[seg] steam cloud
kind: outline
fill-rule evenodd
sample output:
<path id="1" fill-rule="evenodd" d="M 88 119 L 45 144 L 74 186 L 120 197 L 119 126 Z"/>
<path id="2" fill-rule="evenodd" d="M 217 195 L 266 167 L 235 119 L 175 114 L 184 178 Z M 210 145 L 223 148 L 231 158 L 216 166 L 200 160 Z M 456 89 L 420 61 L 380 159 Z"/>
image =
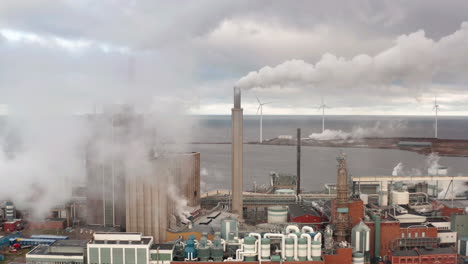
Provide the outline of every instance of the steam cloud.
<path id="1" fill-rule="evenodd" d="M 352 128 L 351 132 L 345 132 L 341 130 L 334 130 L 326 129 L 321 133 L 312 133 L 308 138 L 315 140 L 345 140 L 360 139 L 368 137 L 383 137 L 381 136 L 392 134 L 402 129 L 406 126 L 404 123 L 399 122 L 395 123 L 391 123 L 383 125 L 379 122 L 376 122 L 374 126 L 365 128 L 360 126 Z"/>
<path id="2" fill-rule="evenodd" d="M 443 198 L 449 199 L 453 197 L 459 196 L 464 194 L 464 192 L 468 190 L 467 185 L 461 181 L 453 181 L 453 186 L 449 185 L 449 181 L 439 181 L 438 185 L 439 189 L 437 190 L 438 194 L 438 198 L 442 199 Z M 421 172 L 421 169 L 413 168 L 409 170 L 406 170 L 402 162 L 400 162 L 393 168 L 392 175 L 395 176 L 406 176 L 410 177 L 413 176 L 417 176 L 428 175 Z M 425 160 L 425 165 L 424 169 L 427 171 L 436 171 L 440 166 L 440 157 L 435 153 L 431 153 Z M 418 182 L 412 181 L 406 183 L 410 184 L 414 184 Z M 434 182 L 429 184 L 435 184 Z M 453 192 L 451 191 L 453 187 Z"/>
<path id="3" fill-rule="evenodd" d="M 358 55 L 350 59 L 343 58 L 327 53 L 315 64 L 296 59 L 286 61 L 274 67 L 266 66 L 257 71 L 251 72 L 237 81 L 237 86 L 246 89 L 256 88 L 295 87 L 312 87 L 316 89 L 353 89 L 368 93 L 372 93 L 377 88 L 389 87 L 400 83 L 407 87 L 409 92 L 417 94 L 423 90 L 422 85 L 432 81 L 432 77 L 438 74 L 457 74 L 461 78 L 467 78 L 463 75 L 468 66 L 468 22 L 463 22 L 459 30 L 436 41 L 425 36 L 425 32 L 421 30 L 407 35 L 403 35 L 397 38 L 394 46 L 382 51 L 374 56 L 363 54 Z"/>

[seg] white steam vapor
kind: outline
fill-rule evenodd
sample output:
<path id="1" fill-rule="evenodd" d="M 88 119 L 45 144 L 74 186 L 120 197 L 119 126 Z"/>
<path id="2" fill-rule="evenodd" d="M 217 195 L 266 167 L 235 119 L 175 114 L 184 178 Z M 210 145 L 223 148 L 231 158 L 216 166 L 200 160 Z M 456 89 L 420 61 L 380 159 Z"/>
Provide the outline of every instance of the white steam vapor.
<path id="1" fill-rule="evenodd" d="M 403 173 L 403 163 L 401 162 L 399 162 L 394 168 L 392 172 L 392 176 L 401 176 Z"/>
<path id="2" fill-rule="evenodd" d="M 462 181 L 454 181 L 452 186 L 448 180 L 446 181 L 440 181 L 437 183 L 433 182 L 429 182 L 429 184 L 438 185 L 438 198 L 444 198 L 449 199 L 456 196 L 463 195 L 466 190 L 467 192 L 467 185 Z M 404 167 L 403 162 L 399 162 L 393 169 L 392 174 L 394 176 L 409 176 L 407 177 L 416 176 L 423 176 L 428 174 L 426 173 L 422 173 L 420 169 L 414 168 L 407 170 Z M 436 153 L 432 153 L 424 160 L 424 170 L 427 172 L 432 170 L 433 171 L 440 167 L 440 157 Z M 409 181 L 405 184 L 414 184 L 419 183 L 414 181 Z"/>
<path id="3" fill-rule="evenodd" d="M 420 93 L 423 84 L 431 82 L 433 75 L 447 73 L 454 74 L 459 73 L 461 78 L 467 78 L 462 74 L 468 67 L 468 22 L 463 22 L 459 30 L 436 41 L 425 36 L 425 32 L 421 30 L 407 35 L 402 35 L 396 39 L 395 45 L 373 56 L 365 54 L 361 54 L 349 59 L 338 57 L 332 54 L 325 54 L 315 65 L 301 60 L 292 60 L 286 61 L 274 67 L 266 66 L 257 71 L 251 72 L 239 80 L 236 85 L 245 89 L 255 88 L 294 87 L 312 87 L 316 89 L 359 89 L 367 93 L 378 92 L 373 88 L 386 87 L 400 83 L 415 93 Z"/>
<path id="4" fill-rule="evenodd" d="M 188 217 L 192 215 L 189 213 L 194 209 L 188 206 L 188 201 L 183 197 L 181 197 L 180 193 L 174 185 L 169 185 L 168 190 L 168 195 L 170 199 L 174 201 L 175 205 L 175 209 L 178 217 L 180 218 L 182 222 L 189 222 Z"/>
<path id="5" fill-rule="evenodd" d="M 368 128 L 358 126 L 352 128 L 351 132 L 347 132 L 340 130 L 334 130 L 326 129 L 321 133 L 312 133 L 308 138 L 315 140 L 345 140 L 360 139 L 368 137 L 381 137 L 387 135 L 391 135 L 405 127 L 405 124 L 400 122 L 393 122 L 383 125 L 377 121 L 373 127 L 366 127 Z"/>

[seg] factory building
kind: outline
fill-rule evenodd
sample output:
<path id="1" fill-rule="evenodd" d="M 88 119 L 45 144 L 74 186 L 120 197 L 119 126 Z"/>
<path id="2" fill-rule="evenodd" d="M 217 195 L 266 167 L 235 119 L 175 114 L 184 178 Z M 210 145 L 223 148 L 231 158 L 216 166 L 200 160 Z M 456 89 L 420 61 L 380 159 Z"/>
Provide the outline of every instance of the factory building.
<path id="1" fill-rule="evenodd" d="M 95 233 L 92 241 L 87 244 L 87 263 L 90 264 L 148 264 L 151 256 L 150 253 L 150 249 L 154 239 L 150 236 L 144 236 L 140 233 L 107 233 L 103 232 L 101 233 Z"/>
<path id="2" fill-rule="evenodd" d="M 451 248 L 440 248 L 426 249 L 422 248 L 420 249 L 404 250 L 398 251 L 393 253 L 390 259 L 392 264 L 422 263 L 429 264 L 457 264 L 457 255 L 456 251 Z"/>
<path id="3" fill-rule="evenodd" d="M 28 253 L 26 255 L 26 264 L 61 264 L 65 263 L 84 264 L 86 257 L 86 246 L 89 241 L 83 240 L 58 240 L 50 245 L 40 245 L 36 247 Z"/>
<path id="4" fill-rule="evenodd" d="M 199 208 L 200 204 L 200 153 L 168 153 L 157 157 L 153 157 L 150 163 L 150 167 L 144 173 L 144 175 L 134 175 L 131 177 L 127 177 L 126 186 L 126 223 L 127 231 L 132 232 L 140 232 L 146 235 L 150 235 L 154 237 L 155 242 L 162 242 L 166 240 L 166 230 L 171 227 L 175 227 L 183 222 L 187 222 L 187 218 L 194 209 Z"/>

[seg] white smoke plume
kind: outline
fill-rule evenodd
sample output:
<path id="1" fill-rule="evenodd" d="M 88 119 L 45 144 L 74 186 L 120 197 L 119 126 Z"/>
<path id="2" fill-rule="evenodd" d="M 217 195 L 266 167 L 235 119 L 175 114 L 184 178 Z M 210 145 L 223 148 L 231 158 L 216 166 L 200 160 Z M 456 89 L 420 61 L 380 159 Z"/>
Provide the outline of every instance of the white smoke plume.
<path id="1" fill-rule="evenodd" d="M 340 130 L 334 130 L 326 129 L 321 133 L 312 133 L 308 138 L 315 140 L 347 140 L 360 139 L 368 137 L 380 137 L 393 135 L 406 126 L 405 123 L 399 122 L 391 122 L 387 124 L 383 124 L 377 121 L 372 127 L 363 127 L 359 126 L 353 127 L 351 131 L 347 132 Z"/>
<path id="2" fill-rule="evenodd" d="M 399 176 L 403 175 L 403 164 L 404 163 L 400 162 L 393 168 L 392 175 L 393 176 Z"/>
<path id="3" fill-rule="evenodd" d="M 239 80 L 236 85 L 245 89 L 257 88 L 294 87 L 306 87 L 331 93 L 335 90 L 358 90 L 367 94 L 379 94 L 381 90 L 376 88 L 389 88 L 393 85 L 398 83 L 407 88 L 407 93 L 419 94 L 423 88 L 424 84 L 431 83 L 433 75 L 448 73 L 452 75 L 457 74 L 462 78 L 467 78 L 463 75 L 468 66 L 468 22 L 463 22 L 459 30 L 436 41 L 425 36 L 425 32 L 421 30 L 407 35 L 403 35 L 397 38 L 393 46 L 373 56 L 366 54 L 361 54 L 349 59 L 336 56 L 332 54 L 324 54 L 320 60 L 314 64 L 299 60 L 292 60 L 286 61 L 274 67 L 266 66 L 257 71 L 251 72 Z"/>
<path id="4" fill-rule="evenodd" d="M 172 185 L 168 185 L 168 195 L 170 199 L 174 202 L 177 215 L 181 220 L 183 222 L 189 222 L 189 221 L 188 217 L 191 216 L 191 213 L 194 209 L 188 206 L 188 202 L 185 198 L 180 196 L 180 191 L 178 191 L 176 186 Z"/>

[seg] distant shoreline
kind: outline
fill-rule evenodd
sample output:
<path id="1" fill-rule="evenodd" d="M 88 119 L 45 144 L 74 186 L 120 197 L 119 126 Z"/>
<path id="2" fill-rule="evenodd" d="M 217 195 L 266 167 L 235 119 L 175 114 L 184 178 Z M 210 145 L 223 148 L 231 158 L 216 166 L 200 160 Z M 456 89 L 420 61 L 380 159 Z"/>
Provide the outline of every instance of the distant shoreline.
<path id="1" fill-rule="evenodd" d="M 456 157 L 468 157 L 468 140 L 456 139 L 417 138 L 407 137 L 368 137 L 370 138 L 348 139 L 316 140 L 312 139 L 301 139 L 301 145 L 305 147 L 326 147 L 349 148 L 365 148 L 402 150 L 414 152 L 425 155 L 428 155 L 432 153 L 438 153 L 439 156 Z M 243 144 L 254 145 L 294 146 L 297 144 L 296 139 L 287 139 L 273 138 L 260 143 L 254 141 L 246 142 Z M 231 142 L 191 142 L 187 144 L 213 144 L 211 145 L 231 144 Z"/>

